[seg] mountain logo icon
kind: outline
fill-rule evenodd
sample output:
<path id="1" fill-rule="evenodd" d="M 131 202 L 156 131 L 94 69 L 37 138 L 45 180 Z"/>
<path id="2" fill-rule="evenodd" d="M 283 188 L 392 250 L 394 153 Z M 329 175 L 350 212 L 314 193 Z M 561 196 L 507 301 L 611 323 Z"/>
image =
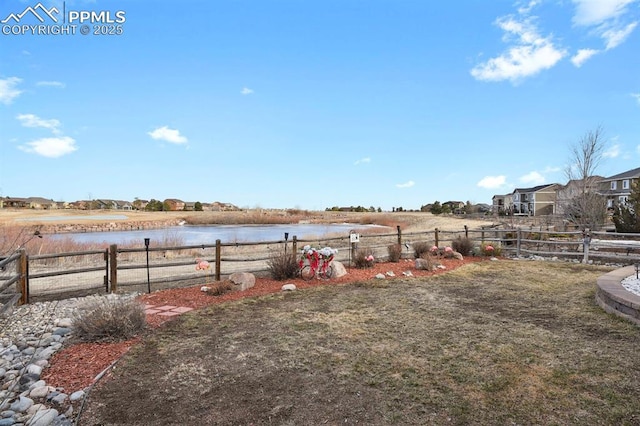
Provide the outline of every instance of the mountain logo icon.
<path id="1" fill-rule="evenodd" d="M 55 23 L 59 22 L 56 16 L 60 11 L 55 7 L 48 9 L 39 2 L 33 7 L 29 6 L 25 8 L 23 12 L 17 14 L 13 13 L 9 14 L 4 20 L 0 21 L 1 24 L 6 24 L 13 20 L 17 24 L 22 20 L 24 16 L 30 13 L 31 14 L 42 23 L 44 23 L 46 16 Z"/>

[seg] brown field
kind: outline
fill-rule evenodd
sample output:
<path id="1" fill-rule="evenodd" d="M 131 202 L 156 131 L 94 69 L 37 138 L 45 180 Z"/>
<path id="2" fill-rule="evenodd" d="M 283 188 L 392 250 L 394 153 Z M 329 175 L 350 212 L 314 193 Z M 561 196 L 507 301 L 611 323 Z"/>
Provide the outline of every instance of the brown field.
<path id="1" fill-rule="evenodd" d="M 441 230 L 460 230 L 465 224 L 471 229 L 490 224 L 491 220 L 470 219 L 463 216 L 435 216 L 429 213 L 408 212 L 392 213 L 315 212 L 300 210 L 246 210 L 235 212 L 159 212 L 106 210 L 102 211 L 66 210 L 0 209 L 0 226 L 18 226 L 29 227 L 66 224 L 98 224 L 103 223 L 154 222 L 162 223 L 172 220 L 183 220 L 191 224 L 262 224 L 307 222 L 316 223 L 344 223 L 375 224 L 395 227 L 399 224 L 404 231 L 431 231 L 437 228 Z M 103 219 L 98 216 L 124 215 L 127 219 Z M 55 216 L 57 220 L 48 220 Z"/>

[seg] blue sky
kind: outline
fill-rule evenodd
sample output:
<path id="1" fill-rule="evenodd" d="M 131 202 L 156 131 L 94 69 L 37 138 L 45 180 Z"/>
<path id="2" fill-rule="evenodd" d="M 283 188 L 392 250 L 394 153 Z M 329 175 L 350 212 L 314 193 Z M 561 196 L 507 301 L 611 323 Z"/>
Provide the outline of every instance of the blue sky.
<path id="1" fill-rule="evenodd" d="M 453 2 L 414 0 L 346 0 L 78 1 L 36 1 L 4 0 L 0 7 L 0 108 L 0 196 L 39 196 L 61 201 L 104 198 L 125 200 L 179 198 L 186 201 L 227 202 L 243 207 L 320 209 L 352 205 L 412 209 L 431 202 L 456 200 L 490 204 L 492 195 L 546 183 L 564 183 L 570 147 L 600 125 L 608 143 L 598 174 L 609 176 L 638 167 L 640 152 L 640 0 L 545 0 L 525 2 L 470 0 Z M 35 8 L 47 28 L 76 25 L 74 34 L 33 34 L 22 26 L 41 24 L 28 8 Z M 95 35 L 95 29 L 122 33 Z M 89 35 L 80 34 L 81 25 L 88 25 Z M 88 19 L 79 23 L 80 12 L 88 12 Z M 58 23 L 42 13 L 48 10 Z"/>

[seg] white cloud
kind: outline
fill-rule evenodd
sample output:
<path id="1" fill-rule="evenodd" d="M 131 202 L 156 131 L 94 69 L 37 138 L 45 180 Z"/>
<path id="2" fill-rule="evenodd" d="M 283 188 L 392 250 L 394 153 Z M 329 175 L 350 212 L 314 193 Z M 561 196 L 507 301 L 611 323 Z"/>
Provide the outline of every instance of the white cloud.
<path id="1" fill-rule="evenodd" d="M 640 105 L 640 93 L 635 93 L 630 95 L 632 96 L 632 97 L 636 99 L 636 100 Z"/>
<path id="2" fill-rule="evenodd" d="M 415 182 L 411 180 L 404 183 L 398 184 L 396 184 L 397 189 L 398 188 L 409 188 L 414 186 L 415 184 Z"/>
<path id="3" fill-rule="evenodd" d="M 40 81 L 35 84 L 38 86 L 43 86 L 50 87 L 63 88 L 66 86 L 65 83 L 60 82 L 56 81 Z"/>
<path id="4" fill-rule="evenodd" d="M 600 51 L 592 49 L 579 49 L 577 53 L 571 58 L 571 62 L 572 62 L 574 66 L 579 67 L 578 68 L 582 66 L 584 62 L 585 62 Z"/>
<path id="5" fill-rule="evenodd" d="M 39 117 L 33 114 L 21 114 L 15 117 L 20 121 L 22 126 L 27 127 L 34 128 L 39 127 L 46 128 L 50 130 L 55 134 L 61 133 L 60 132 L 59 128 L 61 124 L 59 120 L 53 119 L 46 120 Z"/>
<path id="6" fill-rule="evenodd" d="M 527 184 L 539 185 L 544 183 L 545 179 L 543 175 L 536 171 L 533 171 L 529 173 L 520 177 L 519 180 L 521 182 Z"/>
<path id="7" fill-rule="evenodd" d="M 638 22 L 633 22 L 622 28 L 614 28 L 606 30 L 602 33 L 602 37 L 605 41 L 607 51 L 608 50 L 614 48 L 624 42 L 637 26 Z"/>
<path id="8" fill-rule="evenodd" d="M 496 81 L 509 80 L 514 82 L 536 74 L 543 70 L 551 68 L 567 54 L 565 50 L 556 48 L 553 43 L 551 37 L 544 37 L 539 34 L 537 29 L 530 19 L 518 20 L 511 16 L 498 18 L 496 23 L 505 33 L 503 40 L 508 41 L 512 36 L 516 38 L 514 45 L 502 54 L 474 67 L 471 71 L 471 75 L 478 80 L 489 81 Z"/>
<path id="9" fill-rule="evenodd" d="M 616 144 L 610 147 L 610 148 L 603 152 L 602 156 L 605 158 L 615 158 L 619 156 L 620 154 L 620 145 Z"/>
<path id="10" fill-rule="evenodd" d="M 541 2 L 537 0 L 531 0 L 524 6 L 519 7 L 518 9 L 518 13 L 523 14 L 527 14 L 536 6 Z"/>
<path id="11" fill-rule="evenodd" d="M 481 179 L 477 184 L 477 186 L 482 188 L 489 189 L 494 189 L 502 187 L 506 184 L 506 176 L 502 175 L 497 176 L 487 176 Z"/>
<path id="12" fill-rule="evenodd" d="M 637 0 L 572 0 L 576 7 L 576 13 L 573 18 L 573 22 L 577 25 L 584 26 L 598 25 L 608 20 L 617 18 L 626 13 L 626 6 Z"/>
<path id="13" fill-rule="evenodd" d="M 179 130 L 175 129 L 171 129 L 166 126 L 164 126 L 147 133 L 155 140 L 163 140 L 171 143 L 178 144 L 183 144 L 188 142 L 187 138 L 180 134 Z"/>
<path id="14" fill-rule="evenodd" d="M 75 151 L 78 149 L 75 144 L 75 140 L 67 136 L 63 137 L 42 138 L 18 147 L 26 153 L 32 153 L 46 157 L 53 158 L 57 158 Z"/>
<path id="15" fill-rule="evenodd" d="M 251 89 L 246 87 L 243 87 L 240 93 L 243 95 L 247 95 L 252 94 L 255 92 Z"/>
<path id="16" fill-rule="evenodd" d="M 588 27 L 592 27 L 594 33 L 603 39 L 606 50 L 613 49 L 625 41 L 638 25 L 638 21 L 630 21 L 627 15 L 629 15 L 629 10 L 628 6 L 638 1 L 636 0 L 572 0 L 576 7 L 576 12 L 573 18 L 573 23 L 578 26 Z"/>
<path id="17" fill-rule="evenodd" d="M 21 90 L 17 89 L 17 85 L 23 80 L 16 77 L 10 77 L 5 79 L 0 79 L 0 102 L 6 104 L 6 105 L 11 104 L 13 100 L 19 96 L 22 92 Z"/>
<path id="18" fill-rule="evenodd" d="M 370 157 L 365 157 L 356 161 L 354 164 L 357 165 L 364 163 L 370 163 L 371 161 Z"/>

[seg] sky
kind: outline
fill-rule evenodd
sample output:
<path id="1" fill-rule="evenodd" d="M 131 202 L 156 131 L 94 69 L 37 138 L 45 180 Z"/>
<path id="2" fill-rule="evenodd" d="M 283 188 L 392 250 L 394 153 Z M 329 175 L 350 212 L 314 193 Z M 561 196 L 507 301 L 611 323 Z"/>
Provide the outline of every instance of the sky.
<path id="1" fill-rule="evenodd" d="M 542 184 L 565 183 L 571 147 L 600 127 L 606 145 L 597 173 L 608 177 L 640 166 L 640 0 L 427 1 L 423 0 L 220 0 L 198 1 L 84 0 L 52 1 L 2 0 L 0 10 L 0 197 L 43 197 L 67 202 L 85 199 L 219 201 L 245 208 L 293 208 L 317 210 L 338 206 L 415 209 L 438 200 L 491 204 L 492 196 Z"/>

